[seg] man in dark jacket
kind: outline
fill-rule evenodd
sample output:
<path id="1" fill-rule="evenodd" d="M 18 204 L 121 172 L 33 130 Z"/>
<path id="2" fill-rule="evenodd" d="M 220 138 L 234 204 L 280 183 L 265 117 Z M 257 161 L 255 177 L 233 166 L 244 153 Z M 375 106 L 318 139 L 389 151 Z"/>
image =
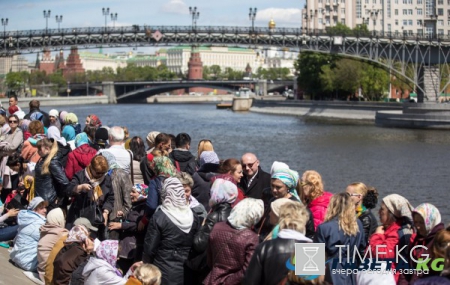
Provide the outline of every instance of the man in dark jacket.
<path id="1" fill-rule="evenodd" d="M 245 196 L 257 199 L 262 199 L 263 190 L 266 188 L 270 188 L 271 177 L 269 173 L 263 171 L 259 165 L 259 161 L 255 154 L 251 153 L 246 153 L 241 157 L 241 162 L 244 175 L 239 184 L 239 185 L 244 192 Z"/>
<path id="2" fill-rule="evenodd" d="M 189 150 L 191 142 L 191 137 L 186 133 L 181 133 L 176 136 L 175 141 L 176 148 L 169 154 L 169 158 L 171 159 L 173 163 L 179 171 L 188 173 L 192 176 L 196 171 L 196 162 L 195 158 Z"/>
<path id="3" fill-rule="evenodd" d="M 30 120 L 31 114 L 35 113 L 36 112 L 40 112 L 43 116 L 43 118 L 41 120 L 44 125 L 44 126 L 48 128 L 50 124 L 49 116 L 48 113 L 45 112 L 40 110 L 40 102 L 37 100 L 32 100 L 29 102 L 29 106 L 30 110 L 29 113 L 25 115 L 24 119 L 26 119 Z"/>

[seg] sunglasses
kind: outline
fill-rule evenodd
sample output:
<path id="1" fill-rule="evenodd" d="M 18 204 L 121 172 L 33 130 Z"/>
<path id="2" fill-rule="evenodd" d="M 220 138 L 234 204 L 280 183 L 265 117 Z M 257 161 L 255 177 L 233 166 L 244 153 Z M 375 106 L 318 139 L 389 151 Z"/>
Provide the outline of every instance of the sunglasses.
<path id="1" fill-rule="evenodd" d="M 15 120 L 9 120 L 9 123 L 17 123 L 19 121 Z"/>
<path id="2" fill-rule="evenodd" d="M 254 164 L 259 160 L 254 161 L 253 163 L 243 164 L 245 163 L 240 164 L 243 166 L 241 167 L 245 169 L 246 167 L 251 168 L 255 165 Z"/>

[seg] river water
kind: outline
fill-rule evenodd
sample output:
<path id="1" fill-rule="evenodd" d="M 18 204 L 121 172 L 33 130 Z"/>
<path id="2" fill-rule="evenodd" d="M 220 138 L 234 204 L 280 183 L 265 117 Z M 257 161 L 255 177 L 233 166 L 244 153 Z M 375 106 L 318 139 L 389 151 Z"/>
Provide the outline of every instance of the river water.
<path id="1" fill-rule="evenodd" d="M 58 110 L 65 110 L 76 113 L 83 127 L 87 114 L 95 113 L 107 126 L 119 125 L 128 127 L 132 136 L 138 135 L 144 139 L 149 131 L 158 131 L 175 134 L 185 132 L 192 136 L 192 153 L 196 156 L 198 140 L 210 138 L 220 159 L 224 159 L 233 157 L 239 159 L 244 152 L 254 152 L 260 160 L 262 168 L 268 172 L 274 160 L 285 162 L 301 174 L 307 170 L 317 170 L 322 176 L 326 190 L 334 193 L 345 190 L 346 186 L 353 182 L 360 181 L 377 188 L 382 197 L 392 193 L 403 195 L 415 206 L 424 202 L 432 203 L 439 208 L 446 224 L 450 221 L 450 209 L 448 202 L 450 175 L 450 167 L 448 151 L 450 144 L 450 133 L 446 131 L 395 129 L 380 128 L 373 126 L 305 122 L 297 117 L 270 115 L 247 112 L 234 112 L 227 110 L 217 110 L 213 104 L 160 105 L 145 104 L 139 105 L 104 105 L 59 107 Z M 41 108 L 49 112 L 50 107 Z"/>

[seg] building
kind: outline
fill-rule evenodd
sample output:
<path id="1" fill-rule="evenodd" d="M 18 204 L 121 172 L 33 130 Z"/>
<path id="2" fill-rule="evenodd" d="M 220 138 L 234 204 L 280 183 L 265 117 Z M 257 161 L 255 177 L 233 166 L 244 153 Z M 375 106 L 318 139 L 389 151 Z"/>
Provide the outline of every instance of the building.
<path id="1" fill-rule="evenodd" d="M 417 34 L 422 35 L 431 34 L 450 35 L 450 0 L 356 0 L 352 1 L 346 0 L 306 0 L 306 4 L 302 10 L 303 28 L 305 32 L 311 32 L 315 30 L 324 30 L 328 27 L 334 27 L 337 23 L 341 23 L 351 28 L 355 28 L 357 25 L 366 24 L 370 31 L 388 32 L 400 35 L 403 34 Z"/>
<path id="2" fill-rule="evenodd" d="M 25 57 L 17 55 L 13 55 L 15 56 L 4 57 L 0 57 L 0 74 L 6 74 L 10 72 L 12 72 L 29 71 L 28 62 Z"/>
<path id="3" fill-rule="evenodd" d="M 123 59 L 117 56 L 112 56 L 105 54 L 104 55 L 101 51 L 97 53 L 86 51 L 82 51 L 78 52 L 80 59 L 82 65 L 85 71 L 90 71 L 101 70 L 104 68 L 111 68 L 115 73 L 118 67 L 126 67 L 127 64 L 126 59 Z"/>
<path id="4" fill-rule="evenodd" d="M 209 47 L 201 46 L 196 48 L 200 56 L 203 66 L 219 65 L 222 70 L 229 68 L 239 71 L 245 71 L 248 63 L 254 70 L 257 62 L 257 55 L 256 51 L 252 49 L 231 47 L 221 47 L 213 46 Z M 191 46 L 179 46 L 167 49 L 167 66 L 169 70 L 177 74 L 186 74 L 188 70 L 188 63 L 191 56 Z"/>

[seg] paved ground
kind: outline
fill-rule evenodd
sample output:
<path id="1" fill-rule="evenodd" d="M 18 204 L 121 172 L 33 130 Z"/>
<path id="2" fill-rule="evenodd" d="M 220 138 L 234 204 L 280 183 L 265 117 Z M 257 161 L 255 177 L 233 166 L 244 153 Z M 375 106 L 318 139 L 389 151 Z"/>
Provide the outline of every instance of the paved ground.
<path id="1" fill-rule="evenodd" d="M 17 284 L 30 285 L 35 284 L 23 274 L 23 270 L 16 267 L 9 262 L 9 254 L 8 249 L 1 247 L 0 248 L 0 284 L 11 285 L 19 285 Z"/>

